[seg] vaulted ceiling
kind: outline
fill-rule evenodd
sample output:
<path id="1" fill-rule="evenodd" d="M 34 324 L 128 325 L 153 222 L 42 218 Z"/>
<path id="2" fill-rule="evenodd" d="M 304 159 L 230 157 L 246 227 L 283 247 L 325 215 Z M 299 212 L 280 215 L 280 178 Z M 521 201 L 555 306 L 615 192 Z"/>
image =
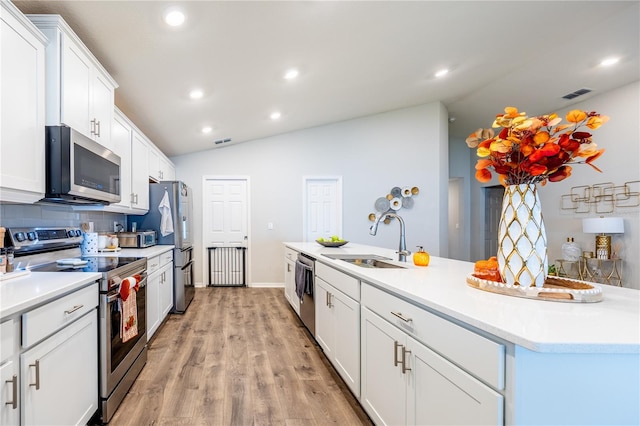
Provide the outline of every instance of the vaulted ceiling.
<path id="1" fill-rule="evenodd" d="M 254 141 L 272 135 L 439 100 L 450 111 L 450 136 L 463 138 L 474 129 L 491 125 L 494 115 L 510 104 L 531 114 L 549 113 L 640 79 L 640 1 L 256 1 L 15 1 L 24 13 L 60 13 L 117 82 L 116 104 L 165 153 L 171 156 L 215 148 L 214 140 L 229 138 L 235 143 Z M 187 19 L 179 29 L 167 26 L 162 20 L 163 12 L 170 6 L 182 8 Z M 593 91 L 573 100 L 562 99 L 564 95 L 585 87 Z M 606 68 L 598 65 L 603 58 L 619 57 L 618 65 Z M 289 68 L 296 68 L 300 75 L 292 81 L 282 77 Z M 197 101 L 189 98 L 190 90 L 200 88 L 205 95 Z M 437 79 L 434 74 L 443 68 L 449 69 L 448 75 Z M 276 121 L 269 117 L 275 110 L 282 114 Z M 202 133 L 202 127 L 212 127 L 211 133 Z"/>

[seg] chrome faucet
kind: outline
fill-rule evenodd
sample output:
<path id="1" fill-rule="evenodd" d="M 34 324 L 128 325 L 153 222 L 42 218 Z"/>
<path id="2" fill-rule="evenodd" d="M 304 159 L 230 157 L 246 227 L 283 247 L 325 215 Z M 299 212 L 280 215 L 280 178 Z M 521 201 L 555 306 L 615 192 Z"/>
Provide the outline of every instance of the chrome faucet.
<path id="1" fill-rule="evenodd" d="M 400 237 L 398 255 L 398 260 L 406 263 L 406 256 L 412 253 L 406 249 L 405 230 L 405 225 L 404 221 L 400 216 L 395 213 L 388 212 L 384 213 L 377 217 L 374 223 L 370 228 L 370 235 L 376 236 L 378 226 L 381 220 L 388 217 L 397 218 L 400 224 Z"/>

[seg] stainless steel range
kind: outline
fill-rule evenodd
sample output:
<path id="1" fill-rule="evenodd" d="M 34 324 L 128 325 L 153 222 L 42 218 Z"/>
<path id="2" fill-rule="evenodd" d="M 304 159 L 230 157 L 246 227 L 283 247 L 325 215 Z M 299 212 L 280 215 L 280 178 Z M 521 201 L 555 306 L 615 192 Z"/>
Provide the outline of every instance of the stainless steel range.
<path id="1" fill-rule="evenodd" d="M 54 271 L 69 272 L 98 272 L 102 274 L 100 282 L 99 323 L 99 363 L 100 369 L 99 386 L 101 421 L 108 423 L 127 392 L 146 363 L 147 355 L 146 300 L 147 258 L 107 256 L 81 256 L 79 246 L 83 238 L 82 232 L 76 228 L 13 228 L 7 230 L 8 244 L 14 247 L 16 267 L 30 269 L 33 273 Z M 136 297 L 138 324 L 138 335 L 123 343 L 120 334 L 121 314 L 118 301 L 119 295 L 118 290 L 121 279 L 138 274 L 142 277 Z M 65 258 L 63 264 L 58 262 Z"/>

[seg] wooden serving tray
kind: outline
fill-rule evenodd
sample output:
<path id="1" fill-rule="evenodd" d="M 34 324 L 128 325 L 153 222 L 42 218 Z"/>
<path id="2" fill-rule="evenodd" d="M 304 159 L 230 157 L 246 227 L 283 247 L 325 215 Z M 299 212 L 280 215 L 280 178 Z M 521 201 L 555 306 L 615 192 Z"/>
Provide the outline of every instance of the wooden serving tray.
<path id="1" fill-rule="evenodd" d="M 551 276 L 547 277 L 542 288 L 533 286 L 528 288 L 517 286 L 510 286 L 504 283 L 486 280 L 476 277 L 472 274 L 468 274 L 466 281 L 471 287 L 490 292 L 512 296 L 541 300 L 565 302 L 576 302 L 583 303 L 598 302 L 602 300 L 602 290 L 600 286 L 582 281 L 565 278 Z"/>

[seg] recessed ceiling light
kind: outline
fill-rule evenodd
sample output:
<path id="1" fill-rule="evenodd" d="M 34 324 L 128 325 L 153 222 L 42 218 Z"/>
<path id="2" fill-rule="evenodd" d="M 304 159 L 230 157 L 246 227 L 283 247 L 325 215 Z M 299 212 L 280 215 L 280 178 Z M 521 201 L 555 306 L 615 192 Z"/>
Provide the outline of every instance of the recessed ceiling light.
<path id="1" fill-rule="evenodd" d="M 609 58 L 607 58 L 601 61 L 600 64 L 601 66 L 606 67 L 611 66 L 619 62 L 619 58 L 613 57 Z"/>
<path id="2" fill-rule="evenodd" d="M 198 89 L 193 89 L 189 94 L 190 98 L 193 99 L 199 99 L 203 97 L 203 91 Z"/>
<path id="3" fill-rule="evenodd" d="M 442 69 L 435 73 L 435 77 L 439 78 L 444 76 L 450 71 L 447 69 Z"/>
<path id="4" fill-rule="evenodd" d="M 271 112 L 270 118 L 273 120 L 277 120 L 281 117 L 281 113 L 277 111 L 272 113 Z"/>
<path id="5" fill-rule="evenodd" d="M 207 126 L 202 128 L 202 133 L 203 133 L 207 134 L 212 132 L 213 128 L 209 126 Z"/>
<path id="6" fill-rule="evenodd" d="M 185 21 L 186 18 L 184 12 L 177 8 L 170 8 L 165 11 L 164 16 L 164 20 L 167 25 L 174 27 L 182 25 Z"/>
<path id="7" fill-rule="evenodd" d="M 289 69 L 284 76 L 285 79 L 290 80 L 294 79 L 299 75 L 299 71 L 296 69 Z"/>

